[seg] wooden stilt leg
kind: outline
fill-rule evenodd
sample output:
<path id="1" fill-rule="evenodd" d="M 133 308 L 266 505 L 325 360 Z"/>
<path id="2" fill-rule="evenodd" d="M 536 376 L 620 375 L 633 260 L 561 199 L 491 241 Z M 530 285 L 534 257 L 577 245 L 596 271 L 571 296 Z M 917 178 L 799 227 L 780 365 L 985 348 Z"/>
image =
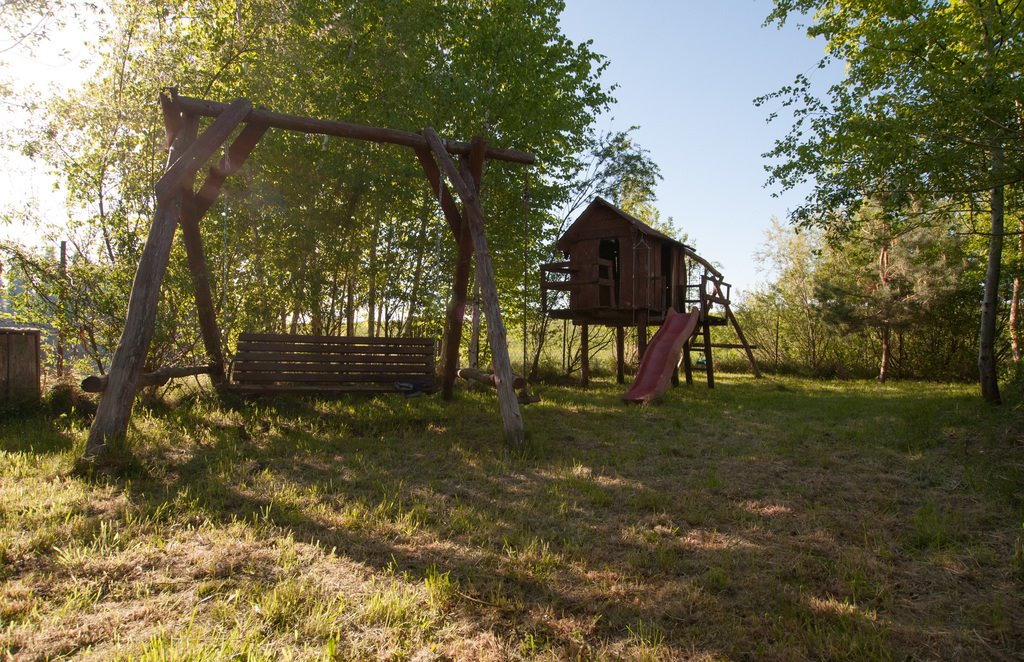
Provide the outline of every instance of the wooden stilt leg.
<path id="1" fill-rule="evenodd" d="M 693 385 L 693 372 L 691 352 L 692 344 L 692 338 L 684 344 L 683 353 L 683 361 L 686 383 L 689 387 Z"/>
<path id="2" fill-rule="evenodd" d="M 624 366 L 625 336 L 624 327 L 616 327 L 616 335 L 615 339 L 616 343 L 616 377 L 617 383 L 622 384 L 625 382 Z"/>
<path id="3" fill-rule="evenodd" d="M 589 325 L 583 324 L 581 327 L 581 347 L 580 351 L 581 365 L 581 371 L 580 382 L 581 386 L 585 387 L 589 386 L 590 376 L 589 349 Z"/>
<path id="4" fill-rule="evenodd" d="M 638 353 L 640 360 L 642 360 L 647 348 L 647 341 L 648 343 L 647 332 L 646 315 L 642 315 L 641 320 L 637 327 L 637 333 Z"/>
<path id="5" fill-rule="evenodd" d="M 756 361 L 752 350 L 741 329 L 739 324 L 731 310 L 731 306 L 726 305 L 725 309 L 728 320 L 731 322 L 743 347 L 752 369 L 753 373 L 756 378 L 761 378 L 762 376 Z"/>

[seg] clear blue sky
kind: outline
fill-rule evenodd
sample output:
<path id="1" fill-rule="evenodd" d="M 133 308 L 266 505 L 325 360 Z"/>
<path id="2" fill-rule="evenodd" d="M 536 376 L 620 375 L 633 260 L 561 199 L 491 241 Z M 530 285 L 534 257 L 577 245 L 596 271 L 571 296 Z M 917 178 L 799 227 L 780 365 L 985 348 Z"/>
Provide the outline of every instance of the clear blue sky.
<path id="1" fill-rule="evenodd" d="M 686 232 L 702 256 L 720 264 L 727 280 L 744 293 L 763 280 L 753 256 L 773 215 L 781 218 L 803 198 L 798 193 L 775 199 L 764 185 L 766 178 L 762 156 L 790 127 L 785 118 L 766 125 L 769 108 L 753 106 L 752 99 L 791 83 L 797 74 L 807 73 L 821 89 L 839 76 L 836 70 L 820 71 L 815 68 L 825 49 L 823 40 L 812 41 L 792 22 L 783 29 L 760 27 L 771 8 L 771 0 L 567 0 L 562 22 L 564 31 L 574 42 L 593 40 L 593 49 L 610 59 L 605 82 L 618 84 L 617 104 L 603 125 L 616 130 L 639 124 L 638 141 L 660 166 L 664 179 L 657 190 L 657 205 L 663 218 L 672 217 L 676 226 Z"/>

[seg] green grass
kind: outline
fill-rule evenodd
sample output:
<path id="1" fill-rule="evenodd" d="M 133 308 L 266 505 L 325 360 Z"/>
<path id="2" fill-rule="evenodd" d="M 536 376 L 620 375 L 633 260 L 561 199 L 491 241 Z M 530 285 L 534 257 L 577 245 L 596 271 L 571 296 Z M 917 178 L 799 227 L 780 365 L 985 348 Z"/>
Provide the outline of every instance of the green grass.
<path id="1" fill-rule="evenodd" d="M 114 471 L 83 471 L 77 463 L 88 431 L 76 417 L 6 419 L 0 431 L 0 656 L 38 660 L 85 654 L 104 659 L 463 659 L 1014 658 L 1024 651 L 1024 419 L 1019 405 L 989 408 L 971 387 L 908 383 L 826 382 L 723 374 L 715 389 L 680 387 L 649 408 L 623 406 L 616 385 L 601 381 L 588 390 L 540 386 L 543 401 L 524 410 L 529 446 L 521 453 L 505 452 L 493 393 L 462 392 L 454 403 L 424 398 L 285 399 L 221 404 L 211 397 L 188 397 L 174 406 L 138 407 L 128 442 L 132 456 Z"/>

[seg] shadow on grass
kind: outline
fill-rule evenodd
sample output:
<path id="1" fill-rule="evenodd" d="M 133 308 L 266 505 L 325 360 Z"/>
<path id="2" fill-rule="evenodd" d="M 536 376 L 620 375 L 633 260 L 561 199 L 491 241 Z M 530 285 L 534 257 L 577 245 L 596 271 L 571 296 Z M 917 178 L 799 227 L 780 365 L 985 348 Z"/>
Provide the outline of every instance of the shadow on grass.
<path id="1" fill-rule="evenodd" d="M 74 437 L 66 422 L 60 418 L 56 418 L 40 410 L 36 412 L 28 413 L 9 414 L 0 419 L 0 450 L 15 453 L 57 454 L 67 452 L 74 447 Z"/>
<path id="2" fill-rule="evenodd" d="M 994 591 L 1007 590 L 993 561 L 968 592 L 945 568 L 990 533 L 969 517 L 976 490 L 969 482 L 950 483 L 946 476 L 959 465 L 994 467 L 978 457 L 998 444 L 1008 418 L 986 425 L 989 414 L 962 392 L 928 386 L 923 392 L 856 385 L 724 378 L 713 391 L 699 384 L 670 391 L 659 403 L 644 409 L 619 403 L 620 385 L 598 383 L 588 391 L 544 387 L 542 403 L 527 408 L 528 450 L 514 455 L 503 450 L 493 394 L 464 394 L 448 405 L 435 398 L 353 397 L 332 401 L 294 398 L 221 404 L 200 399 L 182 407 L 149 411 L 157 431 L 138 430 L 137 458 L 149 470 L 132 479 L 131 500 L 143 514 L 202 519 L 217 526 L 241 521 L 277 537 L 286 533 L 381 573 L 396 570 L 423 582 L 434 569 L 450 573 L 465 601 L 458 613 L 478 630 L 539 642 L 560 656 L 586 656 L 588 641 L 648 643 L 724 656 L 889 657 L 893 649 L 924 658 L 933 650 L 981 650 L 960 635 L 968 625 L 991 638 L 999 634 L 997 626 L 964 621 L 959 604 L 984 605 Z M 906 608 L 922 585 L 935 593 L 925 607 Z M 1003 635 L 1011 645 L 1024 635 L 1012 629 Z M 1005 519 L 1005 502 L 986 504 Z"/>

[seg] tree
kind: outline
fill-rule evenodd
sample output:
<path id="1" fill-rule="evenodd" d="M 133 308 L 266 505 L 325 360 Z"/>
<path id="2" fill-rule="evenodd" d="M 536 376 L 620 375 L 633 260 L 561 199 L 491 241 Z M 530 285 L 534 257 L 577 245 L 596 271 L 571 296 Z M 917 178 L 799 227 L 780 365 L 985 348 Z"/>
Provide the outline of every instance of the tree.
<path id="1" fill-rule="evenodd" d="M 757 346 L 765 363 L 779 369 L 806 371 L 818 375 L 834 371 L 835 335 L 831 333 L 821 313 L 816 296 L 822 252 L 826 247 L 822 231 L 812 228 L 797 232 L 773 218 L 762 248 L 756 256 L 758 262 L 770 267 L 773 278 L 767 286 L 756 291 L 742 302 L 737 313 L 746 332 Z"/>
<path id="2" fill-rule="evenodd" d="M 893 363 L 893 333 L 897 336 L 902 349 L 904 334 L 927 326 L 941 310 L 949 316 L 955 308 L 954 299 L 965 274 L 960 243 L 947 229 L 939 227 L 934 216 L 917 209 L 915 214 L 893 215 L 876 204 L 868 204 L 858 211 L 857 228 L 823 256 L 815 289 L 815 297 L 826 321 L 845 333 L 873 330 L 877 332 L 879 347 L 878 382 L 885 383 Z M 947 328 L 948 333 L 955 334 L 956 328 Z"/>
<path id="3" fill-rule="evenodd" d="M 201 0 L 184 4 L 167 0 L 114 0 L 96 57 L 97 72 L 83 87 L 46 103 L 46 122 L 28 143 L 28 151 L 60 174 L 79 251 L 121 305 L 110 317 L 118 325 L 154 206 L 153 183 L 163 167 L 162 130 L 154 96 L 161 87 L 176 86 L 186 95 L 227 99 L 242 95 L 275 110 L 413 130 L 430 124 L 453 138 L 483 134 L 493 143 L 535 153 L 543 164 L 530 179 L 530 214 L 523 214 L 523 169 L 496 163 L 489 164 L 483 195 L 499 290 L 515 324 L 522 303 L 537 297 L 522 286 L 524 269 L 532 274 L 548 250 L 556 223 L 549 210 L 567 197 L 566 190 L 592 134 L 593 119 L 614 100 L 599 78 L 605 61 L 586 44 L 572 44 L 559 30 L 559 0 L 508 0 L 449 3 L 414 0 L 397 5 L 386 0 L 315 2 L 308 0 Z M 372 311 L 381 333 L 395 333 L 399 316 L 410 333 L 413 307 L 420 332 L 436 335 L 443 319 L 456 257 L 450 233 L 415 159 L 402 149 L 270 131 L 206 217 L 202 230 L 226 344 L 239 328 L 295 330 L 355 328 L 357 311 Z M 157 339 L 166 338 L 175 352 L 200 353 L 185 261 L 172 258 L 164 287 Z M 101 354 L 111 350 L 116 336 L 101 346 Z"/>
<path id="4" fill-rule="evenodd" d="M 791 213 L 791 220 L 802 225 L 822 225 L 834 231 L 848 231 L 858 223 L 857 213 L 866 198 L 883 199 L 895 209 L 907 208 L 912 199 L 949 200 L 971 209 L 983 207 L 988 218 L 988 247 L 978 339 L 978 368 L 983 398 L 994 403 L 1000 402 L 996 361 L 996 327 L 1004 230 L 1005 188 L 1024 183 L 1024 134 L 1020 102 L 1024 95 L 1024 45 L 1019 38 L 1024 26 L 1024 4 L 989 0 L 908 0 L 896 3 L 879 0 L 777 0 L 766 22 L 783 24 L 788 18 L 814 12 L 807 34 L 826 38 L 827 51 L 820 66 L 836 60 L 847 63 L 843 80 L 828 90 L 826 99 L 816 97 L 806 76 L 798 76 L 794 84 L 756 101 L 762 104 L 774 99 L 796 108 L 793 128 L 766 156 L 772 159 L 769 181 L 785 190 L 812 179 L 815 183 L 805 202 Z"/>

